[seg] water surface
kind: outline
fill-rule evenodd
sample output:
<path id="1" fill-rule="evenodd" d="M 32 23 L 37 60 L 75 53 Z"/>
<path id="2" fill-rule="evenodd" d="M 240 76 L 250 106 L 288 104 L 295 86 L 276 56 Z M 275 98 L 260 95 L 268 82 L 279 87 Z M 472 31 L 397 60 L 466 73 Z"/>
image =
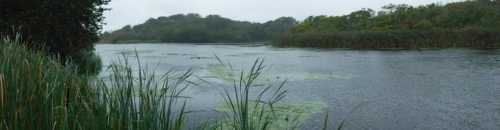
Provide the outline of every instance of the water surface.
<path id="1" fill-rule="evenodd" d="M 200 45 L 178 44 L 123 44 L 119 45 L 105 44 L 97 44 L 96 49 L 103 60 L 104 64 L 108 65 L 122 54 L 133 55 L 136 50 L 142 62 L 148 64 L 158 72 L 166 72 L 171 69 L 182 70 L 193 69 L 197 76 L 219 85 L 223 86 L 225 80 L 218 77 L 213 68 L 219 63 L 215 58 L 215 54 L 226 62 L 230 62 L 235 69 L 239 70 L 248 68 L 256 58 L 264 58 L 267 69 L 263 79 L 270 82 L 288 79 L 287 87 L 289 91 L 286 103 L 304 103 L 317 102 L 324 103 L 328 108 L 324 111 L 329 111 L 331 125 L 336 126 L 344 119 L 346 120 L 345 129 L 398 129 L 500 129 L 500 50 L 479 50 L 455 49 L 416 51 L 371 51 L 319 49 L 274 48 L 266 46 L 252 47 L 246 47 L 234 45 Z M 190 110 L 198 111 L 190 115 L 190 124 L 213 119 L 221 115 L 213 109 L 222 101 L 216 88 L 208 86 L 191 87 L 186 94 L 192 97 L 190 101 Z M 315 114 L 305 122 L 305 129 L 317 129 L 321 126 L 324 114 L 320 112 Z"/>

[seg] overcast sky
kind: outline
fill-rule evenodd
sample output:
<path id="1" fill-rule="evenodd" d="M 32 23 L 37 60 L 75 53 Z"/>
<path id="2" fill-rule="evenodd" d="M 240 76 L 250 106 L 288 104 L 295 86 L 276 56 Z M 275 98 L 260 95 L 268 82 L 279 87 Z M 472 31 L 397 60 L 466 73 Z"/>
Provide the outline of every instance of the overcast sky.
<path id="1" fill-rule="evenodd" d="M 198 13 L 204 16 L 210 14 L 217 14 L 231 19 L 255 22 L 263 22 L 275 19 L 282 16 L 291 16 L 301 21 L 308 16 L 315 15 L 341 15 L 350 13 L 350 12 L 364 8 L 369 8 L 379 10 L 383 6 L 391 3 L 398 4 L 420 5 L 434 3 L 445 3 L 461 0 L 112 0 L 108 7 L 112 9 L 105 13 L 105 22 L 107 23 L 104 27 L 105 31 L 115 30 L 127 25 L 133 25 L 141 23 L 150 18 L 155 18 L 161 16 L 168 16 L 181 13 Z"/>

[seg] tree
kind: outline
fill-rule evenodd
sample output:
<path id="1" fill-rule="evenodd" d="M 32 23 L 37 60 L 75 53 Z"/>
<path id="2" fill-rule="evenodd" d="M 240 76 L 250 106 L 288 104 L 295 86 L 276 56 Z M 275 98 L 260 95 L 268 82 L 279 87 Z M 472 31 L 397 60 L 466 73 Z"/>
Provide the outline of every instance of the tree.
<path id="1" fill-rule="evenodd" d="M 378 12 L 377 16 L 372 9 L 364 9 L 341 16 L 311 16 L 285 33 L 275 39 L 275 45 L 282 46 L 320 47 L 381 48 L 390 48 L 447 47 L 465 47 L 488 48 L 500 48 L 500 39 L 498 38 L 500 31 L 500 7 L 499 0 L 467 0 L 469 1 L 455 2 L 444 4 L 431 4 L 416 7 L 404 4 L 400 5 L 391 4 L 384 6 L 382 11 Z"/>
<path id="2" fill-rule="evenodd" d="M 19 33 L 26 42 L 31 44 L 26 46 L 36 49 L 44 48 L 51 54 L 58 55 L 65 59 L 72 59 L 77 60 L 84 57 L 88 52 L 93 50 L 94 42 L 98 41 L 99 30 L 103 27 L 103 12 L 108 9 L 102 7 L 110 1 L 108 0 L 0 0 L 0 35 L 5 36 L 13 36 Z"/>
<path id="3" fill-rule="evenodd" d="M 216 15 L 210 15 L 203 17 L 197 14 L 178 14 L 166 17 L 151 18 L 151 19 L 142 24 L 131 26 L 125 26 L 125 27 L 102 36 L 101 42 L 115 43 L 126 42 L 176 42 L 199 43 L 230 42 L 258 42 L 270 40 L 272 36 L 285 32 L 296 25 L 297 21 L 293 18 L 289 17 L 283 17 L 264 23 L 254 23 L 250 22 L 233 20 Z"/>
<path id="4" fill-rule="evenodd" d="M 415 26 L 416 29 L 423 30 L 428 30 L 433 28 L 433 24 L 428 20 L 422 20 L 418 22 Z"/>

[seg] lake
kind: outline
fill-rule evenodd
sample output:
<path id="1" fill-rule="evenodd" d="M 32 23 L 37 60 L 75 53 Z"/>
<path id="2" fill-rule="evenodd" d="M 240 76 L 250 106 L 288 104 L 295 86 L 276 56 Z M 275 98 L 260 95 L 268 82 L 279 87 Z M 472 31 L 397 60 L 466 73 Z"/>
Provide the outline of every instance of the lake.
<path id="1" fill-rule="evenodd" d="M 211 45 L 175 44 L 97 44 L 96 50 L 103 60 L 104 65 L 108 65 L 119 58 L 122 54 L 133 56 L 135 51 L 138 52 L 141 62 L 148 65 L 159 73 L 174 69 L 180 71 L 192 69 L 196 77 L 211 82 L 211 85 L 203 85 L 190 87 L 185 94 L 191 97 L 188 105 L 190 110 L 195 111 L 189 115 L 188 124 L 192 124 L 215 119 L 222 115 L 214 109 L 223 101 L 218 88 L 231 84 L 220 75 L 219 63 L 215 56 L 220 57 L 223 62 L 229 62 L 235 71 L 248 70 L 255 59 L 261 58 L 265 59 L 266 70 L 262 77 L 262 83 L 275 83 L 287 79 L 286 87 L 289 91 L 284 103 L 304 105 L 304 129 L 320 129 L 325 115 L 328 110 L 330 126 L 336 126 L 345 119 L 344 129 L 391 129 L 395 130 L 408 129 L 500 129 L 500 50 L 481 50 L 455 49 L 412 51 L 386 51 L 362 50 L 276 48 L 264 46 Z M 107 72 L 103 72 L 100 76 L 105 76 Z"/>

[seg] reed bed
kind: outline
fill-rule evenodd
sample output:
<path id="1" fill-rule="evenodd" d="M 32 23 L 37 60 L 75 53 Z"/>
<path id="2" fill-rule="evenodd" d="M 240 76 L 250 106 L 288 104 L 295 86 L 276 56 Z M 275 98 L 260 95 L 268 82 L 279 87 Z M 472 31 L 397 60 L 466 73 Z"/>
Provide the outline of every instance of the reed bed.
<path id="1" fill-rule="evenodd" d="M 184 128 L 186 117 L 186 111 L 187 98 L 182 98 L 181 94 L 190 84 L 185 82 L 191 75 L 191 70 L 183 73 L 167 73 L 159 77 L 152 71 L 146 71 L 146 67 L 139 64 L 138 72 L 133 71 L 126 58 L 112 65 L 108 69 L 111 73 L 109 78 L 98 78 L 87 75 L 80 75 L 75 67 L 69 64 L 64 65 L 60 63 L 57 57 L 51 57 L 36 51 L 32 51 L 21 45 L 20 40 L 3 39 L 0 44 L 0 100 L 0 129 L 9 130 L 49 129 L 58 130 L 88 130 L 92 129 L 131 130 L 154 130 L 158 129 L 167 130 L 179 130 Z"/>
<path id="2" fill-rule="evenodd" d="M 86 105 L 92 97 L 92 89 L 88 86 L 87 78 L 76 74 L 76 70 L 72 65 L 63 66 L 56 57 L 47 57 L 44 53 L 32 51 L 20 45 L 21 43 L 19 39 L 2 39 L 0 45 L 0 74 L 2 75 L 0 89 L 2 102 L 0 106 L 0 129 L 11 130 L 42 129 L 78 129 L 82 124 L 82 120 L 87 120 L 92 113 L 87 109 Z"/>
<path id="3" fill-rule="evenodd" d="M 390 31 L 386 32 L 364 31 L 354 31 L 332 32 L 315 32 L 293 33 L 285 33 L 274 39 L 273 46 L 280 47 L 304 47 L 327 48 L 338 48 L 361 49 L 410 49 L 433 48 L 476 48 L 481 49 L 500 48 L 500 32 L 495 30 L 467 29 L 469 30 L 460 30 L 456 31 L 446 30 L 417 31 L 418 30 L 404 31 Z"/>

